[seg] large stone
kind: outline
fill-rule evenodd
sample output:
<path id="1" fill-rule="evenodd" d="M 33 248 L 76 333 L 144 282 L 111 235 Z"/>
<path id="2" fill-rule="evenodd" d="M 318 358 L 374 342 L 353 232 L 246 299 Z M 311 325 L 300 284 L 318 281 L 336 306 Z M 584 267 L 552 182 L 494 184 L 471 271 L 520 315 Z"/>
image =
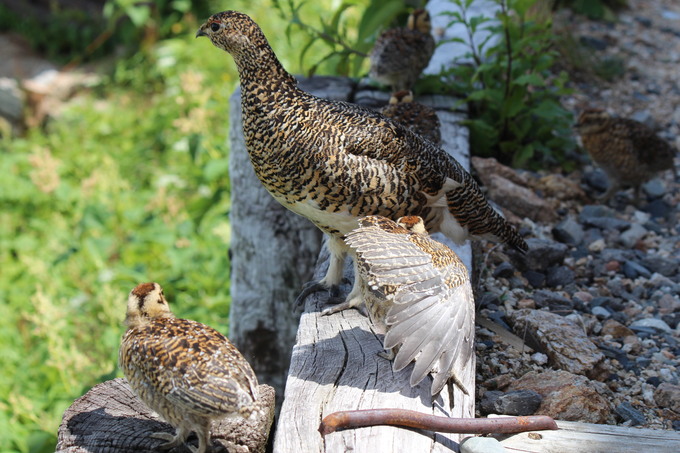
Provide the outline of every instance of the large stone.
<path id="1" fill-rule="evenodd" d="M 547 415 L 556 419 L 589 423 L 606 423 L 613 409 L 610 402 L 611 392 L 604 384 L 592 381 L 585 377 L 560 370 L 548 370 L 541 373 L 533 371 L 526 374 L 510 385 L 509 390 L 532 390 L 544 397 L 536 415 Z"/>
<path id="2" fill-rule="evenodd" d="M 680 386 L 664 382 L 658 386 L 654 394 L 654 399 L 657 404 L 658 405 L 663 408 L 668 408 L 676 412 L 680 413 Z"/>
<path id="3" fill-rule="evenodd" d="M 554 238 L 560 242 L 571 245 L 578 245 L 584 240 L 584 230 L 580 224 L 571 218 L 568 218 L 555 226 L 552 231 Z"/>
<path id="4" fill-rule="evenodd" d="M 571 373 L 585 375 L 595 379 L 601 379 L 608 374 L 603 365 L 604 356 L 588 337 L 582 328 L 569 319 L 547 311 L 524 309 L 513 312 L 508 317 L 516 334 L 532 340 L 530 344 L 535 344 L 539 350 L 547 355 L 553 365 Z"/>
<path id="5" fill-rule="evenodd" d="M 504 208 L 509 210 L 513 213 L 521 218 L 527 217 L 538 222 L 545 222 L 549 223 L 554 221 L 556 217 L 555 210 L 552 205 L 534 193 L 532 190 L 517 184 L 501 176 L 492 174 L 488 176 L 488 182 L 489 197 Z"/>
<path id="6" fill-rule="evenodd" d="M 519 416 L 526 416 L 534 414 L 540 405 L 542 399 L 540 395 L 532 390 L 518 390 L 505 393 L 498 391 L 487 391 L 484 396 L 480 404 L 483 413 L 490 414 L 497 414 Z"/>
<path id="7" fill-rule="evenodd" d="M 561 265 L 568 251 L 568 246 L 557 242 L 546 239 L 534 238 L 530 238 L 526 240 L 528 247 L 527 253 L 519 256 L 519 260 L 529 269 L 535 270 L 544 271 L 550 267 Z"/>

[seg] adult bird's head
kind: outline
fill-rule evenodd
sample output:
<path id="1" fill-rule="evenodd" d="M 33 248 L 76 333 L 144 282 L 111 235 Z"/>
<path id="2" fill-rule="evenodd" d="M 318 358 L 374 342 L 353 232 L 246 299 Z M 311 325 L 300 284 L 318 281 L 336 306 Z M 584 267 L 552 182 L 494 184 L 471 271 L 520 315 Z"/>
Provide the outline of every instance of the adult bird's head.
<path id="1" fill-rule="evenodd" d="M 204 36 L 209 38 L 215 46 L 228 52 L 235 56 L 249 49 L 252 49 L 258 45 L 258 41 L 267 41 L 261 31 L 255 22 L 248 15 L 235 11 L 224 11 L 213 15 L 197 30 L 196 37 Z"/>

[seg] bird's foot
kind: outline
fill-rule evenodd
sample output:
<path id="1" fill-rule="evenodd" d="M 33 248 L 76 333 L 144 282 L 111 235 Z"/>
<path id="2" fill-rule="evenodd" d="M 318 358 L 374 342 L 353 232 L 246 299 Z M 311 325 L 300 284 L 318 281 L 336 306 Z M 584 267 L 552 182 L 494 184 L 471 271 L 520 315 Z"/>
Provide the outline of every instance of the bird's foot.
<path id="1" fill-rule="evenodd" d="M 345 299 L 338 297 L 330 297 L 328 301 L 329 304 L 334 304 L 333 306 L 323 310 L 321 313 L 322 316 L 326 316 L 340 312 L 348 309 L 355 308 L 363 315 L 369 317 L 365 307 L 362 302 L 363 301 L 361 298 L 351 297 L 350 298 L 351 294 Z"/>
<path id="2" fill-rule="evenodd" d="M 389 361 L 392 361 L 396 355 L 392 348 L 377 353 L 378 356 L 385 359 Z"/>
<path id="3" fill-rule="evenodd" d="M 177 446 L 183 443 L 183 439 L 179 435 L 175 435 L 165 432 L 157 432 L 150 435 L 150 437 L 166 441 L 166 442 L 158 446 L 157 448 L 163 450 L 168 450 Z"/>
<path id="4" fill-rule="evenodd" d="M 299 307 L 303 306 L 305 301 L 308 296 L 314 293 L 321 291 L 328 291 L 330 296 L 329 300 L 338 297 L 340 290 L 339 285 L 332 285 L 329 287 L 325 284 L 320 281 L 311 281 L 304 284 L 302 290 L 295 300 L 295 306 Z"/>

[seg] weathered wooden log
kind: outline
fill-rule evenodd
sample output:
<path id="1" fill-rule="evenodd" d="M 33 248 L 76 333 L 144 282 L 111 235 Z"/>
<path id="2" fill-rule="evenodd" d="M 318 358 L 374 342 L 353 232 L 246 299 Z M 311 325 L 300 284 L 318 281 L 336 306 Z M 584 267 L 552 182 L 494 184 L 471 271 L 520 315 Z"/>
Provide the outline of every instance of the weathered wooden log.
<path id="1" fill-rule="evenodd" d="M 523 433 L 510 435 L 495 435 L 501 442 L 506 452 L 539 453 L 635 453 L 644 452 L 667 453 L 676 453 L 680 451 L 680 433 L 676 431 L 662 430 L 561 421 L 556 421 L 559 430 Z"/>
<path id="2" fill-rule="evenodd" d="M 129 453 L 152 450 L 165 441 L 151 437 L 152 433 L 161 431 L 174 434 L 174 429 L 168 424 L 164 422 L 140 400 L 134 394 L 125 379 L 117 378 L 96 386 L 76 401 L 65 411 L 58 433 L 57 452 L 80 453 L 92 452 Z M 267 444 L 269 431 L 274 418 L 274 389 L 265 384 L 258 386 L 259 396 L 265 409 L 264 414 L 245 421 L 240 418 L 229 418 L 213 423 L 212 434 L 212 452 L 255 452 L 260 453 L 264 452 Z M 186 451 L 182 446 L 169 451 Z M 194 437 L 193 444 L 198 443 Z"/>
<path id="3" fill-rule="evenodd" d="M 474 384 L 475 366 L 474 355 L 462 370 L 456 370 L 456 375 L 470 394 L 466 395 L 457 386 L 453 386 L 453 402 L 446 388 L 433 400 L 430 394 L 430 378 L 411 388 L 409 382 L 413 364 L 394 374 L 391 362 L 377 355 L 382 351 L 382 336 L 374 333 L 367 317 L 354 310 L 349 310 L 329 316 L 320 316 L 328 295 L 318 293 L 309 297 L 301 319 L 285 391 L 284 401 L 276 431 L 274 452 L 339 452 L 350 451 L 383 452 L 404 451 L 433 452 L 456 451 L 463 436 L 459 434 L 443 434 L 385 426 L 378 426 L 335 432 L 322 437 L 318 431 L 321 419 L 332 412 L 344 410 L 388 408 L 400 408 L 413 410 L 428 414 L 452 417 L 474 417 Z M 418 100 L 437 108 L 442 126 L 443 148 L 454 155 L 464 167 L 469 168 L 467 130 L 459 125 L 464 115 L 449 110 L 455 100 L 438 96 Z M 358 92 L 355 98 L 356 103 L 375 107 L 387 103 L 389 94 L 369 90 Z M 470 269 L 471 253 L 469 245 L 457 246 L 438 233 L 434 237 L 452 247 Z M 324 275 L 328 265 L 329 252 L 324 248 L 321 252 L 315 274 L 316 280 Z M 345 277 L 349 283 L 353 280 L 352 269 L 348 259 L 345 268 Z M 350 290 L 348 283 L 341 287 L 345 295 Z"/>
<path id="4" fill-rule="evenodd" d="M 311 278 L 321 244 L 321 233 L 311 222 L 289 211 L 277 202 L 264 188 L 255 174 L 245 146 L 241 121 L 240 91 L 236 90 L 230 101 L 230 131 L 231 227 L 231 289 L 230 338 L 250 363 L 261 382 L 266 382 L 276 389 L 278 405 L 280 404 L 301 310 L 295 308 L 294 302 L 303 284 Z M 353 83 L 347 78 L 316 77 L 306 80 L 301 78 L 301 86 L 308 91 L 330 99 L 347 100 L 353 89 Z"/>

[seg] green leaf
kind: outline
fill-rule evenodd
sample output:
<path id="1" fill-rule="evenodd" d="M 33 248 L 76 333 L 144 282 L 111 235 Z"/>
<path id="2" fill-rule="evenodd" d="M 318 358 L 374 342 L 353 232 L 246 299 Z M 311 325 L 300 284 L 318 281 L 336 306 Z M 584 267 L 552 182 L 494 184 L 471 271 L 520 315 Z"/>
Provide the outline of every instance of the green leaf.
<path id="1" fill-rule="evenodd" d="M 530 74 L 525 74 L 518 77 L 513 80 L 511 84 L 524 86 L 526 85 L 544 86 L 544 82 L 543 78 L 539 75 L 534 73 L 528 73 Z"/>

